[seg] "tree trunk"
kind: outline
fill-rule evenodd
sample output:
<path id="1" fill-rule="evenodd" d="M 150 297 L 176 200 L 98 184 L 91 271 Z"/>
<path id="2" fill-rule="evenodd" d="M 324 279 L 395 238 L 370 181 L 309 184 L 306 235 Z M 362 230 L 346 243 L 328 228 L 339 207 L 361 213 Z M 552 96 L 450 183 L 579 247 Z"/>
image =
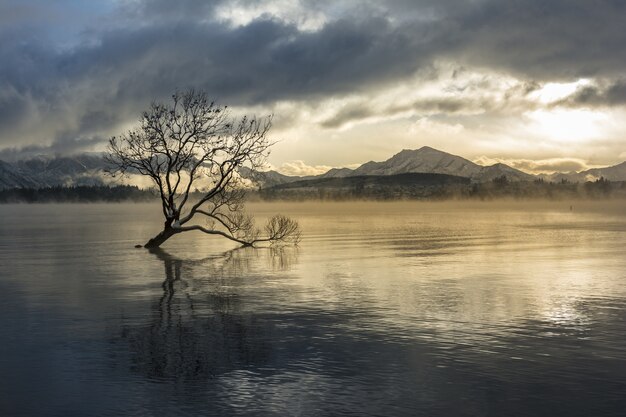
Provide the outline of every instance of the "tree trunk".
<path id="1" fill-rule="evenodd" d="M 148 241 L 143 247 L 150 249 L 151 248 L 156 248 L 163 244 L 165 241 L 178 232 L 174 229 L 170 227 L 166 227 L 163 231 Z"/>

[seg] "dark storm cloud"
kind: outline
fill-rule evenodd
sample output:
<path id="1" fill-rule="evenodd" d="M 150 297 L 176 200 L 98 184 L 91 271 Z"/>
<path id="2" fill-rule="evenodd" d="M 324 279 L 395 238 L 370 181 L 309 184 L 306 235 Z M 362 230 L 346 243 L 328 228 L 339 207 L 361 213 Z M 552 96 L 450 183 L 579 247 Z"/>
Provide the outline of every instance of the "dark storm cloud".
<path id="1" fill-rule="evenodd" d="M 557 103 L 559 105 L 594 107 L 621 106 L 626 105 L 626 79 L 620 79 L 611 82 L 581 87 L 571 96 Z"/>
<path id="2" fill-rule="evenodd" d="M 80 51 L 62 61 L 69 73 L 74 72 L 76 76 L 89 72 L 104 74 L 109 71 L 124 72 L 118 83 L 119 94 L 160 96 L 178 87 L 194 86 L 207 89 L 215 96 L 239 103 L 252 104 L 286 98 L 298 98 L 353 90 L 361 86 L 409 75 L 418 67 L 419 59 L 405 60 L 412 50 L 419 49 L 418 42 L 380 17 L 365 21 L 351 22 L 342 20 L 330 23 L 320 31 L 309 33 L 299 32 L 295 27 L 272 20 L 258 20 L 239 28 L 229 29 L 219 24 L 160 26 L 124 33 L 117 32 L 104 37 L 101 44 L 90 50 Z"/>
<path id="3" fill-rule="evenodd" d="M 510 86 L 503 91 L 486 77 L 477 81 L 465 81 L 455 84 L 446 86 L 444 89 L 447 93 L 454 92 L 455 96 L 429 97 L 421 97 L 415 100 L 401 104 L 392 101 L 381 104 L 371 103 L 367 100 L 347 105 L 339 110 L 336 114 L 321 122 L 321 126 L 327 128 L 340 128 L 351 122 L 356 122 L 377 117 L 393 117 L 399 114 L 418 116 L 423 117 L 436 114 L 453 115 L 460 115 L 516 111 L 521 105 L 526 110 L 530 110 L 536 104 L 522 100 L 538 88 L 536 83 L 520 83 Z M 501 97 L 485 96 L 485 92 L 492 93 L 494 91 L 501 93 Z M 462 68 L 453 71 L 453 79 L 458 73 L 465 72 Z"/>
<path id="4" fill-rule="evenodd" d="M 441 113 L 452 114 L 469 111 L 483 111 L 493 107 L 493 103 L 486 100 L 466 100 L 450 98 L 442 98 L 440 99 L 429 99 L 419 100 L 409 104 L 403 105 L 390 105 L 382 108 L 362 103 L 347 106 L 342 109 L 336 114 L 330 118 L 322 122 L 320 125 L 326 128 L 339 128 L 351 122 L 363 120 L 373 117 L 389 116 L 393 116 L 400 113 L 413 112 L 419 114 Z"/>
<path id="5" fill-rule="evenodd" d="M 0 7 L 24 23 L 0 31 L 0 147 L 20 147 L 15 135 L 30 133 L 22 124 L 36 113 L 42 121 L 67 119 L 68 128 L 40 129 L 31 140 L 58 143 L 69 137 L 91 137 L 134 119 L 150 100 L 167 98 L 176 89 L 192 87 L 205 89 L 222 103 L 237 105 L 271 104 L 279 99 L 312 100 L 365 90 L 402 80 L 441 58 L 472 66 L 511 73 L 529 82 L 574 79 L 580 77 L 602 77 L 610 81 L 623 75 L 626 57 L 626 2 L 607 0 L 522 0 L 511 2 L 496 0 L 439 0 L 375 2 L 301 2 L 305 6 L 327 12 L 327 23 L 317 31 L 302 31 L 294 24 L 266 15 L 237 28 L 214 18 L 215 9 L 228 3 L 217 1 L 186 0 L 182 1 L 148 0 L 127 2 L 85 33 L 85 40 L 78 39 L 70 46 L 60 47 L 44 35 L 59 32 L 58 16 L 47 28 L 34 30 L 25 17 L 29 15 L 35 20 L 51 7 L 43 2 L 27 2 L 29 7 Z M 590 101 L 606 99 L 609 104 L 623 100 L 623 87 L 587 93 Z M 369 108 L 348 110 L 340 119 L 326 121 L 328 127 L 339 126 L 353 118 L 368 117 Z M 469 104 L 441 103 L 441 111 L 453 112 Z M 231 4 L 248 7 L 259 2 L 242 0 Z"/>
<path id="6" fill-rule="evenodd" d="M 478 2 L 479 6 L 466 11 L 462 14 L 453 14 L 453 20 L 457 26 L 455 37 L 459 38 L 448 51 L 465 61 L 477 65 L 505 69 L 519 75 L 546 80 L 555 80 L 571 78 L 618 75 L 623 73 L 626 60 L 626 33 L 623 29 L 626 25 L 626 2 L 619 0 L 601 0 L 597 1 L 579 0 L 541 0 L 505 1 L 491 0 L 483 2 Z"/>
<path id="7" fill-rule="evenodd" d="M 336 114 L 330 118 L 322 122 L 321 125 L 326 128 L 336 128 L 341 127 L 350 122 L 362 120 L 372 117 L 376 114 L 376 110 L 363 104 L 354 105 L 348 106 L 342 109 Z"/>
<path id="8" fill-rule="evenodd" d="M 26 98 L 14 91 L 8 90 L 0 92 L 0 126 L 7 126 L 14 123 L 19 123 L 29 114 L 29 104 Z"/>
<path id="9" fill-rule="evenodd" d="M 144 22 L 147 20 L 152 21 L 158 21 L 193 20 L 204 17 L 210 16 L 216 6 L 223 2 L 223 0 L 179 0 L 175 1 L 167 0 L 145 0 L 143 1 L 137 1 L 123 2 L 117 14 L 121 18 L 135 18 Z"/>
<path id="10" fill-rule="evenodd" d="M 86 138 L 73 136 L 71 137 L 62 137 L 50 145 L 31 145 L 19 147 L 8 147 L 0 150 L 0 160 L 5 161 L 12 161 L 34 157 L 41 155 L 70 155 L 90 151 L 93 146 L 101 143 L 107 139 L 100 137 L 94 137 Z"/>
<path id="11" fill-rule="evenodd" d="M 55 54 L 47 47 L 34 42 L 4 42 L 0 47 L 4 62 L 13 62 L 13 66 L 3 66 L 0 71 L 3 88 L 14 92 L 7 100 L 0 100 L 0 119 L 10 117 L 28 100 L 35 100 L 43 112 L 52 112 L 63 103 L 71 106 L 74 99 L 84 104 L 75 110 L 79 119 L 76 135 L 87 134 L 97 126 L 86 123 L 86 119 L 93 120 L 93 113 L 121 110 L 119 103 L 124 103 L 124 109 L 137 112 L 153 99 L 166 97 L 176 89 L 192 87 L 205 89 L 222 102 L 233 104 L 248 104 L 269 103 L 276 100 L 321 96 L 354 90 L 363 85 L 371 85 L 411 74 L 418 66 L 417 58 L 402 62 L 417 46 L 417 42 L 384 19 L 372 18 L 366 21 L 335 21 L 316 32 L 300 32 L 293 26 L 274 20 L 258 20 L 242 27 L 231 29 L 218 23 L 198 24 L 155 25 L 133 30 L 120 30 L 104 33 L 98 43 Z M 122 119 L 126 117 L 107 114 L 107 120 Z"/>

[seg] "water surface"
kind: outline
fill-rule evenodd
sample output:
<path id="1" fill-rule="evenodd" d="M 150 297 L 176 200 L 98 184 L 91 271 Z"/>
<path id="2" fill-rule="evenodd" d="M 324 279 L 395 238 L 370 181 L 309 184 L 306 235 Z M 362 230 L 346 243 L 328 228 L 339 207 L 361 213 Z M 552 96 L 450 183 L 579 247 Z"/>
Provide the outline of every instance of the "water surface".
<path id="1" fill-rule="evenodd" d="M 626 409 L 626 211 L 620 203 L 568 207 L 570 203 L 492 205 L 396 203 L 257 204 L 250 207 L 261 219 L 276 211 L 298 218 L 305 234 L 299 248 L 253 248 L 234 250 L 230 242 L 194 233 L 176 237 L 155 253 L 132 247 L 155 234 L 161 222 L 158 208 L 151 205 L 0 205 L 0 416 L 131 416 L 268 415 L 321 416 L 325 415 L 386 416 L 618 416 Z"/>

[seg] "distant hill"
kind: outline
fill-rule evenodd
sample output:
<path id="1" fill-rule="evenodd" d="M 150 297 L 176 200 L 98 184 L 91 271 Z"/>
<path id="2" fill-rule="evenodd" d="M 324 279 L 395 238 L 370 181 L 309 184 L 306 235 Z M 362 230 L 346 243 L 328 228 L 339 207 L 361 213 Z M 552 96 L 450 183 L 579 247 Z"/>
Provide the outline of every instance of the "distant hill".
<path id="1" fill-rule="evenodd" d="M 78 156 L 57 157 L 41 156 L 11 163 L 0 160 L 0 189 L 23 188 L 39 188 L 60 186 L 103 185 L 103 175 L 106 164 L 101 155 L 83 154 Z"/>
<path id="2" fill-rule="evenodd" d="M 119 202 L 128 201 L 139 202 L 152 201 L 157 199 L 157 195 L 149 190 L 142 190 L 135 186 L 123 185 L 112 186 L 96 185 L 86 186 L 61 186 L 34 188 L 15 188 L 0 190 L 0 204 L 13 203 L 54 203 Z"/>
<path id="3" fill-rule="evenodd" d="M 501 163 L 485 167 L 458 156 L 425 146 L 416 150 L 403 150 L 384 162 L 369 162 L 352 171 L 354 175 L 389 175 L 405 173 L 431 173 L 452 175 L 469 178 L 478 182 L 490 181 L 504 175 L 511 181 L 519 181 L 534 180 L 534 176 L 523 172 Z"/>
<path id="4" fill-rule="evenodd" d="M 428 174 L 439 174 L 467 178 L 476 183 L 489 182 L 505 175 L 508 181 L 530 181 L 541 178 L 548 181 L 559 182 L 565 180 L 569 182 L 579 182 L 592 181 L 601 177 L 613 181 L 626 181 L 626 162 L 613 166 L 572 173 L 558 173 L 550 175 L 534 176 L 501 163 L 488 166 L 483 166 L 458 156 L 425 146 L 415 150 L 406 149 L 381 162 L 370 161 L 353 170 L 348 168 L 333 168 L 323 174 L 314 176 L 288 176 L 275 171 L 258 172 L 245 168 L 239 168 L 239 174 L 243 177 L 249 179 L 263 188 L 307 180 L 369 176 L 388 176 L 413 173 Z M 100 154 L 83 154 L 74 156 L 42 156 L 14 162 L 0 161 L 0 189 L 25 188 L 39 188 L 61 186 L 101 185 L 107 182 L 103 172 L 107 165 Z"/>
<path id="5" fill-rule="evenodd" d="M 421 173 L 404 173 L 406 174 L 384 175 L 365 175 L 344 177 L 326 178 L 318 178 L 291 182 L 275 186 L 275 188 L 280 189 L 308 188 L 321 186 L 329 188 L 338 188 L 360 186 L 375 186 L 398 185 L 403 186 L 416 184 L 425 185 L 432 185 L 444 183 L 448 184 L 457 183 L 468 184 L 470 179 L 462 177 L 443 174 Z"/>
<path id="6" fill-rule="evenodd" d="M 317 197 L 338 199 L 343 198 L 414 198 L 445 197 L 467 187 L 472 181 L 468 178 L 444 174 L 422 173 L 404 173 L 391 175 L 361 175 L 357 176 L 317 178 L 280 184 L 263 190 L 261 196 L 270 199 L 274 196 L 278 198 L 304 198 Z"/>
<path id="7" fill-rule="evenodd" d="M 478 182 L 484 182 L 491 181 L 499 177 L 506 176 L 509 181 L 531 181 L 538 178 L 529 174 L 528 174 L 502 163 L 498 163 L 490 166 L 481 167 L 479 172 L 471 177 L 474 180 Z"/>
<path id="8" fill-rule="evenodd" d="M 351 176 L 355 175 L 354 170 L 347 168 L 333 168 L 331 169 L 325 173 L 317 176 L 319 178 L 339 178 Z"/>
<path id="9" fill-rule="evenodd" d="M 602 179 L 591 182 L 574 183 L 570 182 L 553 183 L 541 180 L 525 181 L 511 181 L 505 176 L 495 176 L 491 181 L 475 182 L 469 178 L 442 174 L 420 173 L 407 173 L 391 175 L 368 175 L 300 180 L 258 190 L 262 200 L 294 200 L 298 201 L 313 200 L 426 200 L 471 199 L 489 200 L 496 199 L 548 199 L 552 200 L 575 199 L 589 199 L 626 198 L 626 181 L 610 181 Z M 490 172 L 494 175 L 501 173 L 501 166 Z"/>
<path id="10" fill-rule="evenodd" d="M 603 168 L 596 168 L 584 171 L 580 174 L 584 174 L 587 180 L 596 179 L 602 177 L 610 181 L 622 181 L 626 180 L 626 161 L 617 165 Z"/>
<path id="11" fill-rule="evenodd" d="M 28 175 L 23 173 L 15 166 L 9 163 L 0 160 L 0 189 L 22 188 L 36 187 L 40 185 Z"/>
<path id="12" fill-rule="evenodd" d="M 564 180 L 571 182 L 578 182 L 593 181 L 602 177 L 610 181 L 626 181 L 626 162 L 622 162 L 622 163 L 612 166 L 601 168 L 595 168 L 579 172 L 563 173 L 558 173 L 547 176 L 545 176 L 545 179 L 557 182 Z"/>
<path id="13" fill-rule="evenodd" d="M 271 186 L 278 185 L 303 179 L 303 177 L 295 176 L 288 176 L 277 172 L 273 170 L 267 171 L 255 171 L 247 167 L 241 167 L 237 169 L 241 176 L 263 186 Z"/>
<path id="14" fill-rule="evenodd" d="M 416 150 L 405 149 L 383 162 L 375 162 L 371 161 L 362 165 L 353 171 L 353 175 L 390 175 L 408 173 L 428 173 L 452 175 L 470 178 L 480 172 L 481 166 L 474 163 L 461 157 L 437 150 L 427 146 L 425 146 Z"/>
<path id="15" fill-rule="evenodd" d="M 385 176 L 411 173 L 442 174 L 468 178 L 476 182 L 490 181 L 498 177 L 506 176 L 509 181 L 528 181 L 538 178 L 501 163 L 490 166 L 482 166 L 461 157 L 437 150 L 427 146 L 414 150 L 403 150 L 385 161 L 379 162 L 370 161 L 353 170 L 346 168 L 334 168 L 321 175 L 305 177 L 292 177 L 281 174 L 275 171 L 262 172 L 257 174 L 255 179 L 264 187 L 271 187 L 296 181 L 320 178 L 343 178 L 357 176 Z M 254 175 L 249 170 L 240 172 L 244 177 L 253 179 Z"/>

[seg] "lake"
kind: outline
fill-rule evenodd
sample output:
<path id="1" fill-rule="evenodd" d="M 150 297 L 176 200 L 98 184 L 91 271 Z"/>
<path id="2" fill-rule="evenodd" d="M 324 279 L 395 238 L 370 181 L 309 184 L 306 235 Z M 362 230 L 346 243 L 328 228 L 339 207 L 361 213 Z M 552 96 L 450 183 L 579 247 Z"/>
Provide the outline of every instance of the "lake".
<path id="1" fill-rule="evenodd" d="M 237 249 L 227 240 L 193 233 L 176 236 L 155 253 L 132 247 L 157 233 L 161 223 L 159 207 L 148 204 L 41 205 L 3 205 L 0 209 L 0 416 L 475 416 L 624 416 L 626 403 L 626 206 L 625 202 L 557 203 L 254 203 L 249 208 L 261 220 L 278 211 L 298 219 L 304 234 L 299 247 Z"/>

